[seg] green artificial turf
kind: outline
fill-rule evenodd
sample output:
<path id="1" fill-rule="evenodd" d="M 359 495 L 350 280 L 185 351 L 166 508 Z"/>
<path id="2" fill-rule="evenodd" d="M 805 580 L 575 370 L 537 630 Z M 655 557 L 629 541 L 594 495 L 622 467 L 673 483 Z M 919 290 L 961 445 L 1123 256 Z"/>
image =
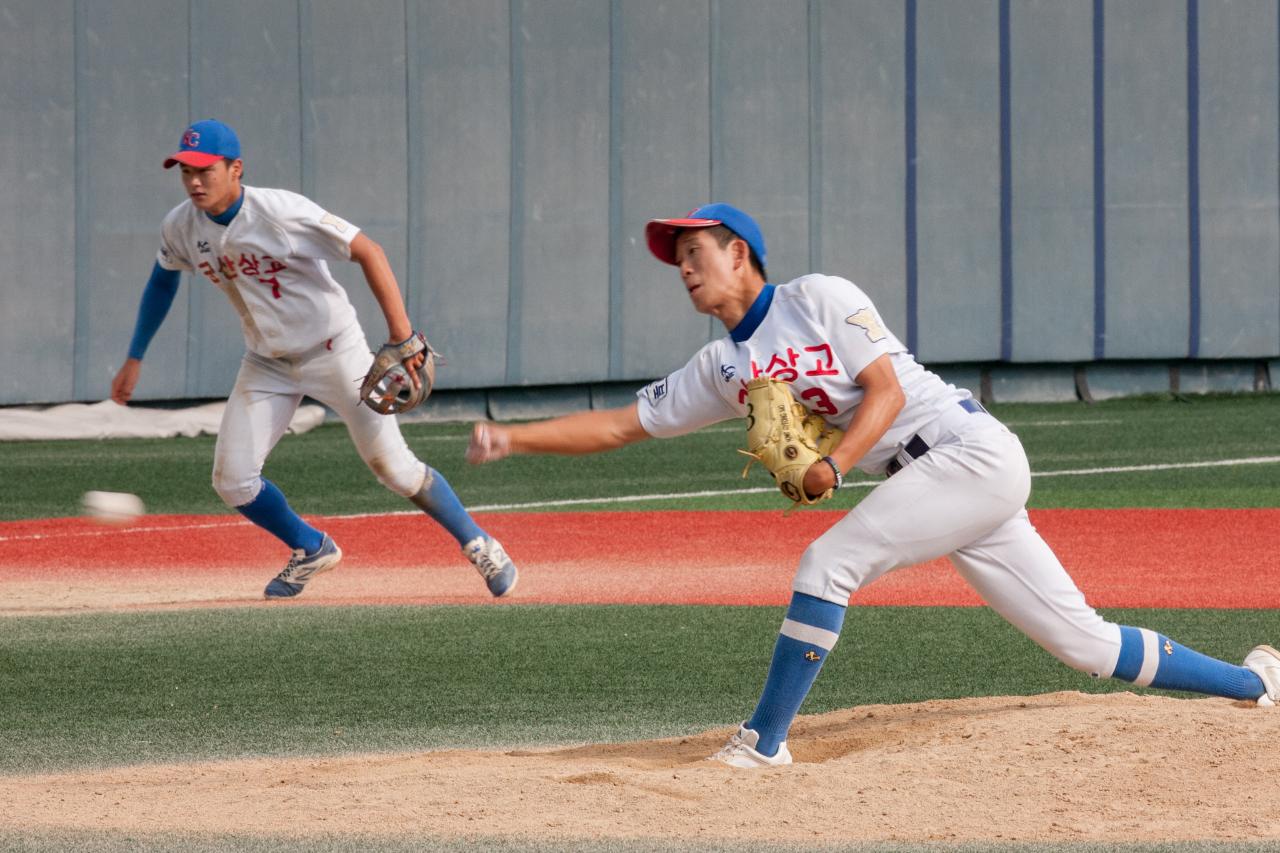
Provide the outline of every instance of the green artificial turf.
<path id="1" fill-rule="evenodd" d="M 1066 471 L 1280 456 L 1280 394 L 1263 395 L 1137 398 L 1098 403 L 1008 404 L 992 408 L 1024 440 L 1035 475 L 1031 507 L 1280 507 L 1280 482 L 1276 463 L 1155 471 L 1054 475 Z M 558 501 L 601 501 L 568 508 L 593 509 L 777 509 L 785 504 L 758 465 L 747 480 L 742 480 L 741 431 L 732 421 L 677 439 L 646 441 L 611 453 L 582 457 L 519 457 L 484 466 L 470 466 L 463 460 L 468 424 L 409 424 L 403 430 L 415 453 L 443 472 L 468 506 L 487 507 Z M 227 513 L 209 484 L 213 437 L 144 440 L 0 442 L 0 482 L 21 484 L 0 493 L 0 520 L 76 515 L 80 495 L 91 488 L 140 494 L 152 513 Z M 359 460 L 342 424 L 328 424 L 301 436 L 285 436 L 268 461 L 265 473 L 280 485 L 298 510 L 311 515 L 405 510 L 406 503 L 382 488 Z M 850 508 L 877 479 L 856 476 L 826 507 Z M 734 493 L 701 498 L 660 498 L 708 490 Z M 618 503 L 617 497 L 660 496 Z"/>
<path id="2" fill-rule="evenodd" d="M 161 761 L 636 740 L 729 727 L 749 714 L 760 691 L 783 610 L 775 607 L 495 606 L 474 607 L 261 608 L 9 618 L 0 628 L 0 774 Z M 1155 471 L 1058 474 L 1093 469 L 1280 456 L 1280 395 L 1124 399 L 1098 404 L 1009 404 L 992 409 L 1023 439 L 1035 473 L 1032 507 L 1280 507 L 1276 463 Z M 869 704 L 990 695 L 1024 695 L 1058 690 L 1146 692 L 1125 683 L 1093 680 L 1063 666 L 985 608 L 855 608 L 802 713 Z M 407 425 L 409 445 L 446 475 L 471 507 L 587 501 L 574 509 L 779 509 L 783 504 L 760 469 L 740 480 L 741 429 L 732 423 L 678 439 L 646 442 L 603 456 L 519 458 L 477 468 L 463 463 L 467 424 Z M 74 515 L 83 490 L 104 489 L 139 493 L 154 513 L 228 513 L 208 484 L 214 439 L 0 442 L 0 497 L 0 520 Z M 0 849 L 100 853 L 130 850 L 496 851 L 590 853 L 709 850 L 724 853 L 783 850 L 864 853 L 1256 853 L 1270 845 L 1245 843 L 1075 844 L 863 844 L 808 847 L 624 841 L 324 837 L 308 840 L 207 835 L 0 831 Z M 265 469 L 304 514 L 404 511 L 406 504 L 382 488 L 360 462 L 341 424 L 283 440 Z M 1280 610 L 1111 610 L 1108 619 L 1152 628 L 1208 654 L 1237 662 L 1254 643 L 1280 639 Z M 850 508 L 875 480 L 856 478 L 827 508 Z M 668 497 L 702 490 L 732 492 L 702 498 Z"/>
<path id="3" fill-rule="evenodd" d="M 273 608 L 7 618 L 0 644 L 0 683 L 5 684 L 0 773 L 158 761 L 395 750 L 623 741 L 686 734 L 736 723 L 750 714 L 764 679 L 783 609 L 769 607 L 604 606 Z M 860 705 L 988 695 L 1022 695 L 1061 690 L 1100 692 L 1136 689 L 1123 682 L 1093 680 L 1058 663 L 986 608 L 851 608 L 840 641 L 802 711 L 807 714 Z M 1280 612 L 1264 610 L 1143 610 L 1108 612 L 1113 620 L 1150 627 L 1208 654 L 1237 661 L 1257 642 L 1280 638 Z"/>

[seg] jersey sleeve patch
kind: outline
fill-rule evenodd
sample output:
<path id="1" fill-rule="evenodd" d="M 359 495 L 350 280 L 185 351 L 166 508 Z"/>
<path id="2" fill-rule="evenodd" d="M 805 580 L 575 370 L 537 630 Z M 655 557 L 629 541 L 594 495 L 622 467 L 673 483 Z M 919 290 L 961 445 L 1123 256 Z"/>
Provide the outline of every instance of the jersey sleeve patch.
<path id="1" fill-rule="evenodd" d="M 321 224 L 327 225 L 337 231 L 338 233 L 343 234 L 351 227 L 349 223 L 329 212 L 325 212 L 320 219 Z"/>
<path id="2" fill-rule="evenodd" d="M 270 205 L 272 225 L 276 228 L 287 249 L 286 255 L 329 261 L 350 261 L 350 244 L 360 232 L 360 227 L 326 210 L 308 198 L 288 191 L 277 190 L 263 196 Z"/>
<path id="3" fill-rule="evenodd" d="M 651 383 L 647 386 L 641 392 L 651 405 L 655 406 L 668 395 L 668 378 L 664 377 Z"/>
<path id="4" fill-rule="evenodd" d="M 873 309 L 865 307 L 846 317 L 845 323 L 862 329 L 870 342 L 877 343 L 887 338 L 887 333 L 881 321 Z"/>

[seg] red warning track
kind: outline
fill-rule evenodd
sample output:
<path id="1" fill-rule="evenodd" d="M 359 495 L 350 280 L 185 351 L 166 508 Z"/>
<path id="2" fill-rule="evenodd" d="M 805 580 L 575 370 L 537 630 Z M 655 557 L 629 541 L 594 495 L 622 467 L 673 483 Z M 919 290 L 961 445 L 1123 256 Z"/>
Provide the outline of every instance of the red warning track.
<path id="1" fill-rule="evenodd" d="M 502 540 L 522 570 L 510 603 L 570 603 L 783 605 L 790 597 L 790 578 L 806 545 L 840 517 L 840 512 L 705 512 L 617 512 L 478 515 L 479 523 Z M 0 614 L 243 604 L 260 600 L 262 586 L 287 560 L 287 551 L 268 535 L 232 516 L 151 516 L 125 528 L 104 527 L 78 518 L 0 523 Z M 1031 518 L 1093 604 L 1100 607 L 1280 608 L 1280 586 L 1273 579 L 1280 547 L 1280 509 L 1249 510 L 1039 510 Z M 480 603 L 490 601 L 482 583 L 447 535 L 419 514 L 357 518 L 312 518 L 344 548 L 345 559 L 338 569 L 317 579 L 293 605 Z M 890 574 L 857 594 L 856 604 L 969 606 L 982 604 L 944 559 Z"/>

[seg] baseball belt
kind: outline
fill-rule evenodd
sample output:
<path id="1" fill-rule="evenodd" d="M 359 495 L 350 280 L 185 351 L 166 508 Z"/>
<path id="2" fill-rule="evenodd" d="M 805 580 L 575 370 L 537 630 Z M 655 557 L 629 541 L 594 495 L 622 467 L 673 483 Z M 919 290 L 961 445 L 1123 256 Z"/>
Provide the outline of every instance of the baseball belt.
<path id="1" fill-rule="evenodd" d="M 896 457 L 889 462 L 886 468 L 886 477 L 890 477 L 899 472 L 904 467 L 927 453 L 932 446 L 917 433 L 901 448 Z M 966 412 L 971 414 L 980 413 L 987 413 L 984 407 L 977 401 L 971 398 L 959 401 L 958 405 Z"/>

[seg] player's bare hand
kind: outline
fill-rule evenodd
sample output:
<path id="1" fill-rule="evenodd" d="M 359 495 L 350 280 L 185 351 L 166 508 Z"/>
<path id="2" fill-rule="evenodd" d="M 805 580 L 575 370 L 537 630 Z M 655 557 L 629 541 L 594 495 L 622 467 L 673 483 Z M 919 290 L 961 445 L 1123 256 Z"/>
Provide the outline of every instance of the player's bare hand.
<path id="1" fill-rule="evenodd" d="M 111 399 L 121 405 L 125 405 L 131 398 L 139 378 L 141 366 L 141 360 L 129 357 L 124 363 L 113 379 L 111 387 Z"/>
<path id="2" fill-rule="evenodd" d="M 811 465 L 805 472 L 803 486 L 809 497 L 817 497 L 836 485 L 834 473 L 831 468 L 825 461 L 819 460 Z"/>
<path id="3" fill-rule="evenodd" d="M 425 353 L 420 352 L 409 358 L 404 360 L 403 364 L 410 377 L 415 388 L 421 387 L 421 378 L 419 372 L 425 361 Z"/>
<path id="4" fill-rule="evenodd" d="M 474 425 L 466 456 L 467 461 L 473 464 L 480 464 L 500 460 L 510 454 L 510 437 L 507 428 L 490 422 L 481 422 Z"/>

